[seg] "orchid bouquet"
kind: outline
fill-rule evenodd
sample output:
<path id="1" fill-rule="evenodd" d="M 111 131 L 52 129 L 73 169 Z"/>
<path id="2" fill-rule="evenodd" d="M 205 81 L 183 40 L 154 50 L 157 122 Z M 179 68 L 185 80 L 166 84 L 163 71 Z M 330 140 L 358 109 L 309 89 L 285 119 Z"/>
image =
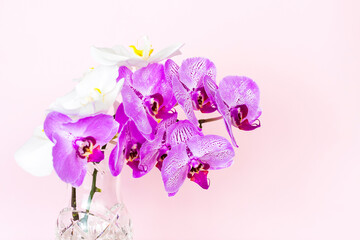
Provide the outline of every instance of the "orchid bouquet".
<path id="1" fill-rule="evenodd" d="M 78 82 L 74 90 L 56 100 L 49 108 L 44 124 L 35 131 L 34 135 L 15 155 L 17 162 L 25 169 L 35 175 L 47 175 L 54 169 L 61 180 L 78 188 L 83 182 L 88 164 L 96 164 L 105 159 L 104 152 L 113 142 L 114 146 L 109 157 L 109 168 L 112 176 L 118 176 L 126 164 L 130 167 L 135 178 L 143 177 L 155 167 L 160 170 L 165 189 L 169 196 L 174 196 L 187 178 L 205 189 L 209 188 L 208 174 L 210 170 L 227 168 L 232 164 L 235 154 L 233 146 L 238 147 L 233 134 L 233 127 L 247 131 L 260 127 L 259 89 L 256 83 L 248 77 L 229 76 L 222 79 L 217 86 L 216 81 L 216 67 L 209 59 L 197 57 L 185 59 L 181 65 L 176 64 L 170 57 L 180 54 L 179 50 L 184 44 L 175 44 L 155 54 L 149 41 L 145 36 L 140 44 L 128 47 L 118 46 L 111 48 L 92 48 L 92 56 L 100 65 L 88 71 Z M 213 135 L 205 135 L 202 130 L 204 123 L 223 119 L 231 142 L 223 136 Z M 197 119 L 194 110 L 205 114 L 218 111 L 220 117 Z M 179 119 L 178 112 L 181 108 L 187 119 Z M 164 64 L 158 62 L 166 60 Z"/>

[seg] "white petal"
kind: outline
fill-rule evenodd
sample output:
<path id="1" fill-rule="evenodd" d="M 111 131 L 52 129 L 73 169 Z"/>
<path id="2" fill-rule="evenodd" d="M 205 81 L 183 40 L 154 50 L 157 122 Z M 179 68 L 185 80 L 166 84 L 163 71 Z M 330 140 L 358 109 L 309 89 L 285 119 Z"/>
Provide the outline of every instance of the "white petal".
<path id="1" fill-rule="evenodd" d="M 108 110 L 111 106 L 113 106 L 122 88 L 124 82 L 124 78 L 120 79 L 118 83 L 117 83 L 115 88 L 111 91 L 106 94 L 104 98 L 104 103 L 105 101 L 106 106 L 108 106 Z"/>
<path id="2" fill-rule="evenodd" d="M 54 145 L 46 136 L 44 132 L 42 131 L 43 127 L 39 125 L 35 130 L 33 135 L 21 148 L 16 151 L 15 155 L 15 159 L 19 166 L 23 168 L 26 171 L 35 176 L 45 176 L 50 175 L 53 169 L 52 160 L 52 148 Z"/>
<path id="3" fill-rule="evenodd" d="M 81 96 L 87 96 L 91 95 L 94 90 L 97 89 L 101 91 L 102 92 L 106 92 L 114 88 L 116 84 L 116 79 L 119 74 L 118 71 L 118 67 L 116 66 L 98 66 L 89 72 L 85 74 L 82 80 L 76 85 L 76 89 L 77 93 Z"/>
<path id="4" fill-rule="evenodd" d="M 91 46 L 91 54 L 94 60 L 100 64 L 105 65 L 120 65 L 130 57 L 127 55 L 122 55 L 127 53 L 125 52 L 117 51 L 113 49 L 109 48 L 98 48 L 93 46 L 92 48 Z"/>
<path id="5" fill-rule="evenodd" d="M 146 50 L 151 48 L 151 43 L 148 36 L 146 35 L 142 36 L 138 41 L 137 48 L 139 49 Z"/>
<path id="6" fill-rule="evenodd" d="M 51 111 L 57 111 L 66 114 L 76 111 L 83 106 L 81 103 L 80 98 L 75 90 L 75 89 L 61 97 L 57 98 L 55 102 L 51 104 L 48 110 Z"/>
<path id="7" fill-rule="evenodd" d="M 179 55 L 181 54 L 180 49 L 184 44 L 182 43 L 180 44 L 175 44 L 163 49 L 160 51 L 151 56 L 150 57 L 148 61 L 151 63 L 155 62 L 159 62 L 165 59 L 170 58 L 174 56 Z"/>

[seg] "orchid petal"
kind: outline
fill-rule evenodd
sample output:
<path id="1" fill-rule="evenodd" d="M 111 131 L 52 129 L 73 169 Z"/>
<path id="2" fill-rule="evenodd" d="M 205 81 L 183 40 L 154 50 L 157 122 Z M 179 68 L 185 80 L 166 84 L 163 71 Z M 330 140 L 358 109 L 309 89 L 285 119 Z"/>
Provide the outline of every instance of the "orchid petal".
<path id="1" fill-rule="evenodd" d="M 105 94 L 114 89 L 117 83 L 117 79 L 119 75 L 118 66 L 99 66 L 90 70 L 84 74 L 82 79 L 75 87 L 77 92 L 79 96 L 89 96 L 89 92 L 93 92 L 95 93 L 101 91 L 98 95 Z"/>
<path id="2" fill-rule="evenodd" d="M 75 137 L 86 137 L 90 136 L 96 139 L 96 143 L 101 146 L 109 142 L 114 136 L 117 133 L 119 125 L 112 116 L 103 114 L 99 114 L 94 116 L 80 119 L 76 122 L 72 122 L 63 124 L 63 129 L 68 132 L 72 133 Z"/>
<path id="3" fill-rule="evenodd" d="M 128 121 L 127 126 L 125 126 L 123 131 L 125 131 L 128 136 L 129 140 L 132 140 L 133 142 L 137 142 L 141 144 L 145 142 L 147 140 L 144 137 L 144 136 L 138 129 L 136 125 L 133 121 Z"/>
<path id="4" fill-rule="evenodd" d="M 205 91 L 211 102 L 213 104 L 216 106 L 216 104 L 215 95 L 218 90 L 218 86 L 217 86 L 215 81 L 210 77 L 206 75 L 204 78 L 204 87 Z"/>
<path id="5" fill-rule="evenodd" d="M 184 182 L 187 176 L 189 170 L 189 166 L 188 164 L 190 159 L 189 158 L 186 151 L 186 146 L 184 143 L 180 143 L 180 144 L 173 146 L 171 150 L 169 151 L 168 156 L 164 159 L 162 167 L 162 178 L 164 183 L 165 189 L 168 192 L 169 196 L 173 196 L 180 188 Z"/>
<path id="6" fill-rule="evenodd" d="M 139 178 L 145 175 L 148 172 L 140 171 L 139 168 L 139 161 L 137 160 L 133 161 L 131 161 L 127 162 L 127 164 L 131 169 L 132 167 L 133 173 L 133 178 Z"/>
<path id="7" fill-rule="evenodd" d="M 94 148 L 92 154 L 90 154 L 88 158 L 88 162 L 97 162 L 97 163 L 103 160 L 104 158 L 104 153 L 100 148 L 100 146 L 96 146 L 98 147 Z"/>
<path id="8" fill-rule="evenodd" d="M 129 118 L 125 113 L 124 109 L 124 105 L 125 104 L 121 103 L 116 112 L 115 116 L 115 120 L 119 123 L 119 127 L 118 132 L 120 132 L 122 130 L 126 123 L 129 119 Z"/>
<path id="9" fill-rule="evenodd" d="M 209 181 L 207 177 L 208 171 L 205 171 L 201 170 L 193 175 L 190 180 L 196 183 L 201 187 L 204 189 L 208 189 L 210 184 L 209 185 Z"/>
<path id="10" fill-rule="evenodd" d="M 232 141 L 232 144 L 237 147 L 238 147 L 235 138 L 233 134 L 231 122 L 230 111 L 228 107 L 223 101 L 220 96 L 219 92 L 217 91 L 215 94 L 215 99 L 217 107 L 218 110 L 223 117 L 224 121 L 227 131 L 229 134 Z"/>
<path id="11" fill-rule="evenodd" d="M 142 68 L 136 71 L 132 76 L 133 82 L 132 86 L 143 95 L 145 96 L 149 96 L 158 92 L 157 89 L 163 84 L 165 84 L 165 77 L 163 65 L 162 65 L 155 63 L 149 65 L 145 68 Z"/>
<path id="12" fill-rule="evenodd" d="M 91 49 L 91 54 L 94 60 L 100 64 L 105 65 L 120 65 L 126 61 L 130 56 L 126 54 L 125 56 L 124 52 L 123 52 L 119 54 L 119 51 L 114 50 L 116 49 L 106 48 L 100 48 L 92 46 Z"/>
<path id="13" fill-rule="evenodd" d="M 248 119 L 245 119 L 244 121 L 240 123 L 239 129 L 247 131 L 250 131 L 255 129 L 261 126 L 260 121 L 257 122 L 259 123 L 255 123 L 253 122 L 252 126 L 249 122 Z"/>
<path id="14" fill-rule="evenodd" d="M 47 116 L 44 123 L 44 131 L 47 137 L 54 143 L 53 134 L 62 129 L 62 125 L 65 123 L 73 121 L 72 120 L 72 119 L 65 115 L 61 113 L 57 112 L 50 112 Z"/>
<path id="15" fill-rule="evenodd" d="M 167 140 L 166 142 L 170 144 L 171 146 L 176 145 L 181 143 L 185 143 L 191 138 L 194 136 L 198 135 L 203 136 L 202 132 L 199 131 L 198 127 L 194 126 L 190 121 L 186 120 L 182 120 L 170 126 L 168 131 Z"/>
<path id="16" fill-rule="evenodd" d="M 175 97 L 181 107 L 185 113 L 188 119 L 195 125 L 199 124 L 198 123 L 198 121 L 194 113 L 193 108 L 191 97 L 190 95 L 179 80 L 175 78 L 172 79 L 172 84 Z"/>
<path id="17" fill-rule="evenodd" d="M 55 133 L 53 137 L 56 143 L 52 150 L 53 160 L 53 165 L 55 170 L 57 174 L 64 182 L 72 184 L 75 187 L 80 180 L 79 178 L 82 173 L 83 169 L 86 164 L 86 160 L 78 157 L 70 139 L 66 138 Z"/>
<path id="18" fill-rule="evenodd" d="M 118 72 L 119 74 L 116 80 L 118 81 L 123 78 L 124 78 L 125 82 L 132 84 L 132 74 L 133 74 L 131 70 L 125 66 L 121 66 L 123 67 L 119 67 Z"/>
<path id="19" fill-rule="evenodd" d="M 141 99 L 136 95 L 134 91 L 128 84 L 124 84 L 124 85 L 121 92 L 123 97 L 124 108 L 126 115 L 130 117 L 135 123 L 139 130 L 141 132 L 145 134 L 150 134 L 154 131 L 147 117 L 147 114 L 143 106 Z"/>
<path id="20" fill-rule="evenodd" d="M 179 79 L 179 75 L 178 73 L 179 67 L 173 60 L 169 59 L 165 62 L 164 68 L 165 76 L 168 82 L 170 82 L 172 85 L 172 79 L 175 78 Z"/>
<path id="21" fill-rule="evenodd" d="M 205 58 L 202 58 L 199 57 L 195 58 L 191 58 L 184 60 L 179 70 L 179 73 L 180 81 L 191 90 L 202 86 L 203 84 L 203 79 L 205 75 L 207 75 L 213 79 L 214 80 L 215 80 L 216 72 L 216 68 L 213 62 Z"/>
<path id="22" fill-rule="evenodd" d="M 118 142 L 111 152 L 109 158 L 109 167 L 110 171 L 113 176 L 118 176 L 120 173 L 123 167 L 125 159 L 123 148 L 124 150 L 126 142 L 125 140 L 126 138 L 125 134 L 121 134 L 119 137 Z"/>
<path id="23" fill-rule="evenodd" d="M 158 52 L 151 56 L 150 55 L 149 62 L 151 63 L 155 62 L 159 62 L 165 59 L 173 57 L 181 54 L 180 48 L 181 48 L 185 45 L 182 43 L 177 43 L 179 44 L 174 44 L 167 47 Z"/>
<path id="24" fill-rule="evenodd" d="M 71 184 L 75 187 L 78 187 L 82 185 L 83 182 L 87 172 L 87 168 L 84 166 L 81 170 L 81 172 L 77 180 Z"/>
<path id="25" fill-rule="evenodd" d="M 46 176 L 50 175 L 53 169 L 52 162 L 53 157 L 52 156 L 52 149 L 54 145 L 47 137 L 42 130 L 44 127 L 40 126 L 35 129 L 32 137 L 22 146 L 16 151 L 15 155 L 15 159 L 18 165 L 26 171 L 35 176 Z"/>
<path id="26" fill-rule="evenodd" d="M 141 146 L 140 153 L 140 158 L 139 169 L 146 173 L 150 171 L 155 165 L 160 156 L 159 155 L 159 150 L 162 146 L 163 134 L 164 136 L 165 129 L 161 129 L 163 130 L 159 132 L 158 133 L 153 141 L 147 141 Z"/>
<path id="27" fill-rule="evenodd" d="M 194 156 L 198 158 L 202 162 L 206 163 L 210 165 L 210 169 L 214 170 L 215 169 L 220 169 L 228 167 L 232 164 L 235 153 L 229 141 L 222 137 L 217 135 L 207 135 L 205 136 L 194 136 L 187 141 L 187 145 Z"/>

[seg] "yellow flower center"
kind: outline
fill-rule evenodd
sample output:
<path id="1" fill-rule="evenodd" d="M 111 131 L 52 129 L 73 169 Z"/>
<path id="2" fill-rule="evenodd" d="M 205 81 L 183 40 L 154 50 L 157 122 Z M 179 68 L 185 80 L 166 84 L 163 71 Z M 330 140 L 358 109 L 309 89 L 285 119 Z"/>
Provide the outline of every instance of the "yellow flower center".
<path id="1" fill-rule="evenodd" d="M 148 56 L 144 56 L 143 53 L 144 55 L 144 51 L 142 50 L 137 49 L 134 45 L 131 45 L 130 48 L 132 48 L 135 54 L 138 55 L 138 56 L 146 59 L 150 57 L 154 49 L 151 48 L 149 52 Z"/>
<path id="2" fill-rule="evenodd" d="M 98 88 L 94 88 L 94 90 L 98 92 L 100 94 L 102 94 L 101 90 Z"/>

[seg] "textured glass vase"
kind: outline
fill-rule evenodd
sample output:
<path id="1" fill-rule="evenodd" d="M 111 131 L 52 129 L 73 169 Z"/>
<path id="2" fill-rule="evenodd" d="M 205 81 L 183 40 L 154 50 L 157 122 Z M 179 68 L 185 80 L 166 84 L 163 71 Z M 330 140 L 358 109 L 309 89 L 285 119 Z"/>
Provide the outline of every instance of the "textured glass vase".
<path id="1" fill-rule="evenodd" d="M 86 176 L 82 185 L 77 188 L 73 188 L 70 184 L 68 187 L 68 199 L 69 205 L 60 212 L 57 221 L 56 235 L 58 240 L 76 240 L 80 239 L 99 240 L 132 240 L 132 232 L 131 221 L 126 208 L 122 201 L 119 177 L 113 177 L 109 171 L 108 162 L 108 158 L 106 158 L 98 164 L 89 163 Z"/>

